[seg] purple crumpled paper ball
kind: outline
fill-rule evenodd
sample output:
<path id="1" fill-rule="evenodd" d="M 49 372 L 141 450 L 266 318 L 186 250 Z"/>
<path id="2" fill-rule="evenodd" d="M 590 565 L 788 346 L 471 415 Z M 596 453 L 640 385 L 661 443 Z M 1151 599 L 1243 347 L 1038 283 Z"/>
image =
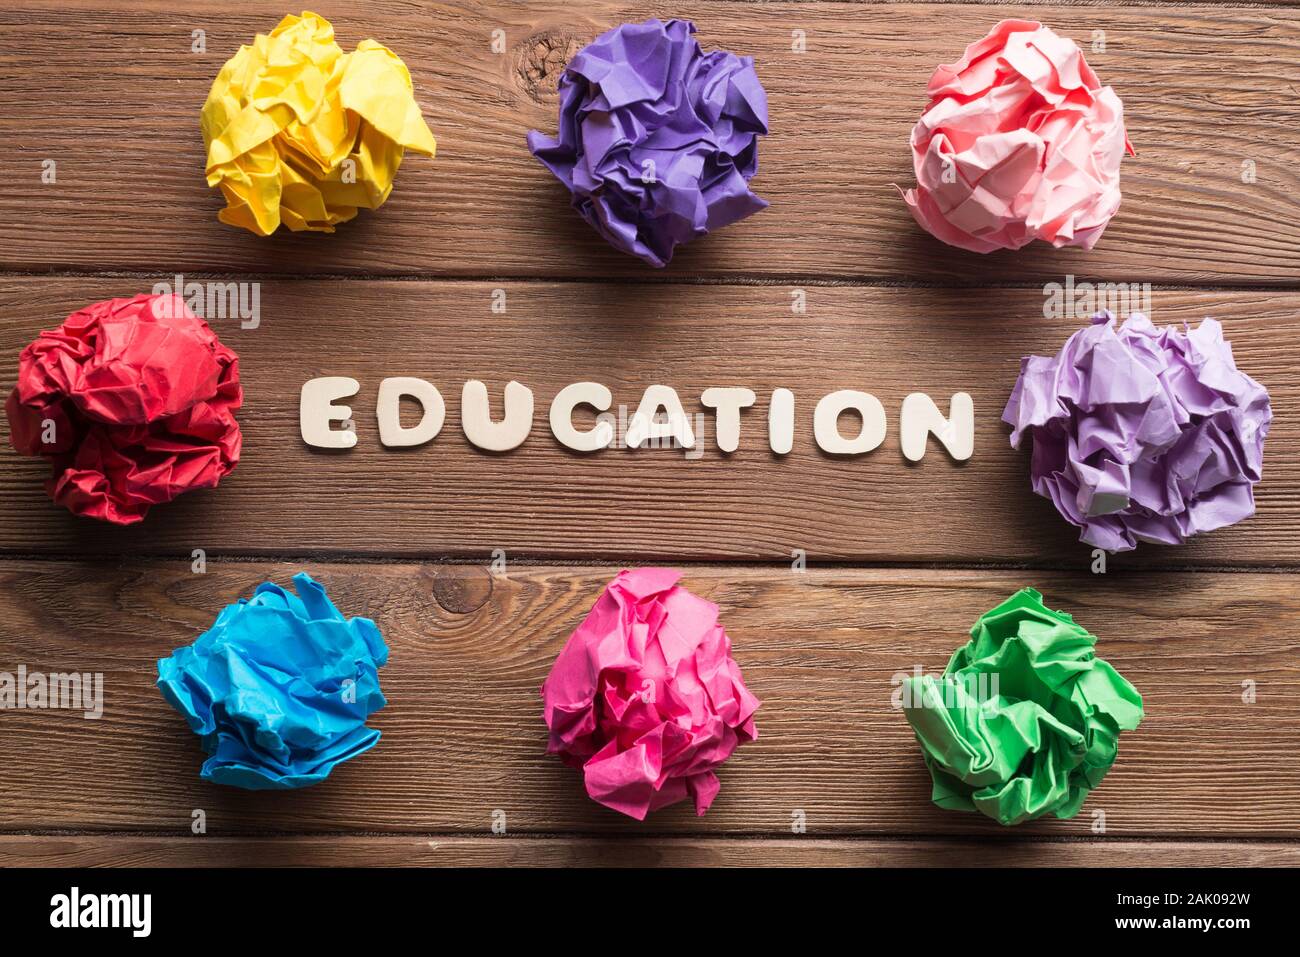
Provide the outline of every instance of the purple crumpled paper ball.
<path id="1" fill-rule="evenodd" d="M 1031 474 L 1034 491 L 1051 500 L 1065 519 L 1082 528 L 1081 540 L 1109 551 L 1133 550 L 1139 540 L 1176 545 L 1196 534 L 1236 523 L 1255 513 L 1253 485 L 1261 479 L 1263 446 L 1272 416 L 1267 389 L 1238 369 L 1219 322 L 1207 318 L 1197 328 L 1157 327 L 1142 313 L 1134 313 L 1120 326 L 1107 311 L 1070 337 L 1056 357 L 1024 357 L 1020 374 L 1002 417 L 1012 428 L 1011 445 L 1017 449 L 1026 434 L 1033 438 Z"/>
<path id="2" fill-rule="evenodd" d="M 757 139 L 768 132 L 767 101 L 751 59 L 724 51 L 702 52 L 690 21 L 652 19 L 640 24 L 625 24 L 603 34 L 576 55 L 561 78 L 558 141 L 535 130 L 527 134 L 530 151 L 571 191 L 573 207 L 612 245 L 659 268 L 667 264 L 676 246 L 765 209 L 768 204 L 749 189 L 748 183 L 757 171 Z"/>

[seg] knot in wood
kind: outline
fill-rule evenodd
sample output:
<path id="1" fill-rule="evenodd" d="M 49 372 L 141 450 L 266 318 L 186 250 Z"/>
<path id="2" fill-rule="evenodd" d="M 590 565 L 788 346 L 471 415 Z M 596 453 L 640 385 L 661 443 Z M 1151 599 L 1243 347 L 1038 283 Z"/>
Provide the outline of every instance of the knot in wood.
<path id="1" fill-rule="evenodd" d="M 452 569 L 440 569 L 436 572 L 433 583 L 433 594 L 440 606 L 450 614 L 468 614 L 478 610 L 491 598 L 493 588 L 492 577 L 485 569 L 459 567 Z"/>
<path id="2" fill-rule="evenodd" d="M 566 66 L 580 48 L 579 40 L 569 33 L 559 30 L 546 30 L 532 35 L 516 47 L 516 64 L 517 78 L 529 96 L 538 103 L 554 102 L 558 97 L 558 84 Z"/>

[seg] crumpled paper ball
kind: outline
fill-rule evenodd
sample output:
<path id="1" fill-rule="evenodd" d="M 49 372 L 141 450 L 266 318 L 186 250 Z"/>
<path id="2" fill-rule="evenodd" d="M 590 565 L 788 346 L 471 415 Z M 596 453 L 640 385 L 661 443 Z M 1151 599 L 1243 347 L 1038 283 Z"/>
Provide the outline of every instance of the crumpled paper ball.
<path id="1" fill-rule="evenodd" d="M 47 457 L 53 468 L 46 490 L 54 502 L 77 514 L 125 525 L 141 521 L 150 507 L 194 489 L 213 487 L 238 464 L 242 437 L 233 412 L 243 403 L 236 353 L 223 345 L 205 322 L 191 313 L 181 297 L 139 295 L 94 303 L 70 315 L 58 329 L 44 331 L 20 354 L 17 384 L 6 403 L 12 446 L 23 455 Z"/>
<path id="2" fill-rule="evenodd" d="M 572 193 L 572 205 L 593 228 L 614 247 L 660 268 L 667 264 L 676 246 L 754 214 L 769 205 L 748 188 L 757 170 L 758 137 L 768 132 L 767 101 L 751 59 L 724 51 L 702 52 L 690 21 L 652 19 L 640 24 L 624 24 L 602 35 L 577 54 L 561 76 L 558 140 L 532 130 L 527 137 L 530 150 Z"/>
<path id="3" fill-rule="evenodd" d="M 375 623 L 365 617 L 345 618 L 328 598 L 323 587 L 303 572 L 293 577 L 297 596 L 268 581 L 258 586 L 252 597 L 227 606 L 209 629 L 193 643 L 158 661 L 158 686 L 166 700 L 184 717 L 209 756 L 201 768 L 202 779 L 252 790 L 300 788 L 323 781 L 338 764 L 364 753 L 378 742 L 381 732 L 366 726 L 366 718 L 386 705 L 376 670 L 387 663 L 388 649 Z"/>
<path id="4" fill-rule="evenodd" d="M 1098 786 L 1116 759 L 1120 732 L 1136 729 L 1143 716 L 1142 699 L 1133 686 L 1093 652 L 1096 639 L 1066 614 L 1043 606 L 1041 593 L 1027 587 L 979 618 L 971 630 L 971 640 L 953 654 L 942 676 L 924 675 L 905 679 L 904 712 L 918 739 L 932 778 L 932 801 L 941 808 L 980 812 L 1008 826 L 1051 813 L 1062 819 L 1076 815 L 1090 790 Z"/>
<path id="5" fill-rule="evenodd" d="M 1144 314 L 1134 313 L 1118 328 L 1110 312 L 1102 312 L 1086 327 L 1072 335 L 1056 357 L 1027 356 L 1002 417 L 1012 428 L 1011 445 L 1018 449 L 1025 436 L 1032 438 L 1031 478 L 1034 491 L 1051 500 L 1063 517 L 1083 529 L 1080 540 L 1109 551 L 1129 551 L 1142 541 L 1176 545 L 1197 534 L 1241 521 L 1254 513 L 1253 485 L 1261 479 L 1264 442 L 1272 416 L 1267 389 L 1238 369 L 1219 322 L 1207 318 L 1197 328 L 1155 327 Z"/>
<path id="6" fill-rule="evenodd" d="M 597 802 L 640 820 L 652 811 L 692 797 L 697 815 L 704 814 L 721 788 L 715 770 L 742 744 L 757 738 L 753 716 L 760 703 L 744 685 L 740 669 L 730 654 L 730 642 L 718 620 L 717 606 L 676 585 L 681 573 L 671 569 L 623 570 L 606 589 L 581 625 L 573 632 L 542 687 L 545 721 L 549 729 L 548 753 L 557 754 L 569 766 L 582 769 L 587 793 Z"/>
<path id="7" fill-rule="evenodd" d="M 1074 42 L 1033 21 L 1003 20 L 981 41 L 969 45 L 959 62 L 938 66 L 928 85 L 930 104 L 912 131 L 911 144 L 918 187 L 902 194 L 917 223 L 941 241 L 976 253 L 1020 248 L 1038 238 L 1056 247 L 1077 246 L 1091 250 L 1120 205 L 1120 163 L 1125 150 L 1134 153 L 1124 130 L 1122 102 L 1109 86 L 1103 87 Z"/>
<path id="8" fill-rule="evenodd" d="M 294 230 L 333 232 L 335 224 L 353 219 L 360 207 L 377 209 L 388 197 L 406 148 L 433 157 L 437 145 L 414 99 L 411 76 L 399 56 L 372 39 L 363 40 L 350 55 L 337 45 L 330 21 L 306 11 L 300 16 L 287 15 L 269 35 L 259 34 L 223 65 L 202 108 L 201 125 L 207 154 L 206 173 L 208 186 L 221 188 L 228 206 L 219 213 L 219 220 L 266 236 L 283 224 Z"/>

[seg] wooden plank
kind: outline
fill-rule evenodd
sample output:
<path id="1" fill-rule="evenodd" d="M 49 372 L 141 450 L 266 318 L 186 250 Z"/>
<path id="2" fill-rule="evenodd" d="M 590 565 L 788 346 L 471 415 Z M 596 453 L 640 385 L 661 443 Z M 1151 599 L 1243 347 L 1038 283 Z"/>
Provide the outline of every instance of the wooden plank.
<path id="1" fill-rule="evenodd" d="M 376 619 L 392 650 L 381 680 L 390 705 L 373 719 L 385 737 L 374 751 L 341 767 L 325 784 L 297 793 L 247 793 L 200 782 L 200 744 L 153 688 L 153 662 L 207 627 L 221 606 L 267 578 L 287 582 L 294 565 L 215 561 L 199 576 L 184 561 L 3 561 L 0 569 L 0 668 L 104 673 L 104 716 L 97 722 L 68 711 L 10 711 L 0 714 L 0 831 L 135 831 L 188 837 L 193 809 L 204 809 L 210 836 L 337 832 L 487 835 L 499 810 L 510 834 L 763 835 L 788 837 L 800 813 L 809 839 L 858 835 L 1008 835 L 987 818 L 938 810 L 929 802 L 929 780 L 908 725 L 891 703 L 895 674 L 942 667 L 974 618 L 1028 583 L 1101 637 L 1099 651 L 1144 694 L 1147 716 L 1139 730 L 1124 735 L 1117 765 L 1074 820 L 1024 824 L 1015 834 L 1092 837 L 1102 823 L 1107 837 L 1300 837 L 1300 756 L 1286 730 L 1300 723 L 1300 594 L 1294 575 L 1251 573 L 1113 573 L 1103 584 L 1088 574 L 840 569 L 797 573 L 771 568 L 688 568 L 683 584 L 717 603 L 748 685 L 762 700 L 759 741 L 740 749 L 722 771 L 722 793 L 703 819 L 681 804 L 638 824 L 586 799 L 578 774 L 546 755 L 538 689 L 562 645 L 614 572 L 610 567 L 510 567 L 504 580 L 479 567 L 388 563 L 306 565 L 344 610 Z M 1254 682 L 1256 701 L 1242 703 L 1246 681 Z"/>
<path id="2" fill-rule="evenodd" d="M 285 836 L 266 838 L 0 835 L 0 863 L 7 867 L 601 867 L 1259 867 L 1300 866 L 1300 845 L 1290 841 L 972 840 L 900 839 L 792 839 L 531 837 Z"/>
<path id="3" fill-rule="evenodd" d="M 629 17 L 682 15 L 698 22 L 703 43 L 753 54 L 770 97 L 773 133 L 764 144 L 756 187 L 773 208 L 683 252 L 667 276 L 861 277 L 966 284 L 1057 277 L 1069 272 L 1132 282 L 1293 284 L 1300 271 L 1300 174 L 1295 163 L 1300 125 L 1295 64 L 1300 61 L 1300 10 L 1273 6 L 1035 6 L 1031 13 L 1092 49 L 1094 31 L 1104 31 L 1105 52 L 1089 52 L 1091 63 L 1122 96 L 1138 157 L 1124 163 L 1124 209 L 1093 253 L 1036 249 L 986 258 L 949 249 L 916 228 L 892 186 L 912 183 L 907 139 L 935 64 L 950 61 L 1000 17 L 1025 15 L 1025 5 L 650 2 L 631 10 L 613 0 L 584 3 L 429 2 L 322 3 L 347 47 L 372 34 L 397 50 L 410 66 L 429 123 L 441 140 L 437 161 L 410 159 L 386 208 L 344 227 L 336 237 L 286 236 L 265 241 L 218 223 L 219 197 L 203 183 L 198 111 L 221 63 L 256 32 L 270 30 L 285 10 L 279 2 L 171 4 L 157 0 L 50 3 L 14 0 L 0 15 L 0 170 L 0 268 L 11 270 L 239 270 L 440 276 L 651 277 L 661 274 L 607 249 L 567 207 L 567 196 L 524 148 L 527 130 L 556 128 L 556 81 L 563 60 L 600 32 Z M 41 183 L 43 160 L 57 162 L 57 184 Z M 206 30 L 206 53 L 191 53 L 192 30 Z M 808 52 L 792 53 L 792 30 L 806 31 Z M 492 52 L 491 34 L 504 29 L 507 52 Z M 1255 182 L 1242 183 L 1246 162 L 1254 163 Z"/>
<path id="4" fill-rule="evenodd" d="M 75 518 L 44 498 L 45 463 L 0 449 L 0 548 L 12 554 L 181 554 L 199 546 L 214 553 L 453 556 L 484 560 L 497 548 L 516 558 L 741 559 L 787 563 L 797 548 L 811 561 L 1014 563 L 1090 566 L 1091 551 L 1028 483 L 1028 453 L 1011 450 L 1000 415 L 1024 352 L 1053 353 L 1079 322 L 1043 320 L 1043 295 L 1035 290 L 997 290 L 978 297 L 934 290 L 807 286 L 808 313 L 791 316 L 789 286 L 600 285 L 310 281 L 264 283 L 261 327 L 244 331 L 233 321 L 214 321 L 222 338 L 240 353 L 247 403 L 240 416 L 245 438 L 243 462 L 216 492 L 193 492 L 127 530 Z M 1294 334 L 1300 294 L 1275 292 L 1158 292 L 1153 297 L 1154 318 L 1166 324 L 1221 317 L 1242 367 L 1271 388 L 1276 413 L 1255 518 L 1176 548 L 1143 545 L 1120 564 L 1275 565 L 1300 561 L 1300 461 L 1285 452 L 1300 441 L 1300 340 Z M 550 435 L 546 410 L 560 387 L 586 378 L 603 381 L 632 414 L 645 387 L 657 381 L 677 387 L 689 412 L 704 413 L 698 395 L 709 385 L 749 385 L 761 399 L 743 418 L 741 450 L 727 457 L 717 451 L 710 418 L 698 460 L 671 449 L 607 449 L 585 457 L 567 452 Z M 139 280 L 11 279 L 0 283 L 0 382 L 9 388 L 23 344 L 85 302 L 141 290 Z M 956 464 L 935 444 L 920 464 L 908 465 L 898 450 L 897 415 L 903 396 L 916 389 L 940 401 L 962 388 L 975 396 L 976 452 L 966 464 Z M 520 379 L 537 394 L 533 435 L 514 452 L 493 456 L 470 447 L 460 430 L 460 389 L 467 378 L 485 379 L 497 397 L 508 378 Z M 444 433 L 426 447 L 385 450 L 378 441 L 373 405 L 381 377 L 419 375 L 439 385 L 449 408 Z M 816 399 L 839 388 L 861 388 L 878 395 L 888 411 L 889 433 L 883 448 L 859 458 L 834 460 L 817 450 L 810 431 Z M 337 454 L 310 450 L 298 438 L 298 394 L 303 381 L 320 374 L 351 374 L 364 385 L 353 405 L 360 436 L 356 449 Z M 791 387 L 798 397 L 796 447 L 784 459 L 769 452 L 765 411 L 772 388 Z M 489 305 L 497 287 L 506 290 L 507 315 L 493 315 Z"/>

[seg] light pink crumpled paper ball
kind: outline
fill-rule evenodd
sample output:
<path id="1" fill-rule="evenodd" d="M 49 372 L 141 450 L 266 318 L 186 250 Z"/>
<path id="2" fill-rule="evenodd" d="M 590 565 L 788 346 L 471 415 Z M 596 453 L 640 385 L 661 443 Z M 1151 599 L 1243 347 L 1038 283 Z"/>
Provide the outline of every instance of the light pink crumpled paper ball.
<path id="1" fill-rule="evenodd" d="M 957 63 L 938 66 L 927 88 L 932 101 L 913 130 L 911 142 L 918 187 L 902 193 L 917 223 L 937 238 L 954 246 L 978 252 L 1020 248 L 1038 238 L 1057 247 L 1078 246 L 1091 250 L 1120 205 L 1120 163 L 1125 150 L 1134 153 L 1125 133 L 1122 102 L 1109 86 L 1103 87 L 1074 42 L 1033 21 L 1003 20 L 982 40 L 970 45 Z"/>
<path id="2" fill-rule="evenodd" d="M 652 811 L 691 797 L 697 814 L 704 814 L 721 788 L 715 771 L 739 745 L 757 738 L 753 715 L 761 703 L 745 687 L 739 667 L 730 655 L 730 642 L 719 622 L 717 606 L 676 585 L 681 573 L 671 569 L 649 568 L 620 571 L 570 638 L 542 686 L 544 718 L 550 731 L 547 751 L 583 771 L 586 789 L 593 800 L 642 821 Z"/>

